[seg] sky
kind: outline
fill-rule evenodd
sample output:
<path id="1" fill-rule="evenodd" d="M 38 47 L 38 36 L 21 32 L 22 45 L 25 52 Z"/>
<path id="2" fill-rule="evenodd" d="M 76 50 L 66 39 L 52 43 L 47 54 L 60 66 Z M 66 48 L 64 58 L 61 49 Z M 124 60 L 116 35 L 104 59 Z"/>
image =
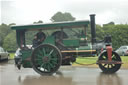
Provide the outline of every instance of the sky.
<path id="1" fill-rule="evenodd" d="M 59 11 L 63 12 L 68 12 L 72 14 L 72 16 L 76 18 L 76 20 L 88 20 L 90 19 L 89 15 L 92 14 L 96 14 L 96 23 L 101 25 L 104 24 L 108 23 L 112 21 L 116 23 L 117 24 L 127 24 L 128 22 L 128 0 L 0 0 L 0 24 L 3 23 L 8 24 L 12 23 L 16 23 L 17 25 L 24 24 L 31 24 L 36 21 L 42 20 L 45 23 L 51 22 L 50 20 L 53 15 Z"/>

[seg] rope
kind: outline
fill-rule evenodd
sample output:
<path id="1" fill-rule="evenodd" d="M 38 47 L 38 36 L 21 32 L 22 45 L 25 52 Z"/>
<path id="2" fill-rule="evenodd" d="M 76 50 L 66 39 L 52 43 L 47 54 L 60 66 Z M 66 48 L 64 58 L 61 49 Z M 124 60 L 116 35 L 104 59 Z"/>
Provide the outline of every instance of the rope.
<path id="1" fill-rule="evenodd" d="M 73 62 L 80 65 L 86 65 L 87 66 L 97 64 L 95 63 L 87 64 L 83 64 L 78 62 Z"/>

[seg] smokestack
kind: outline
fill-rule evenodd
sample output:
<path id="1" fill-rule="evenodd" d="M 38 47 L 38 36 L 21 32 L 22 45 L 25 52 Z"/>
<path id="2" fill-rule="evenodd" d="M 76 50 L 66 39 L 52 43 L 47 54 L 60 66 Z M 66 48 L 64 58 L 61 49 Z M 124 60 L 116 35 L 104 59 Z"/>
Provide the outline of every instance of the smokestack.
<path id="1" fill-rule="evenodd" d="M 90 16 L 90 20 L 91 30 L 91 40 L 92 44 L 96 43 L 96 33 L 95 20 L 95 14 L 91 14 Z"/>

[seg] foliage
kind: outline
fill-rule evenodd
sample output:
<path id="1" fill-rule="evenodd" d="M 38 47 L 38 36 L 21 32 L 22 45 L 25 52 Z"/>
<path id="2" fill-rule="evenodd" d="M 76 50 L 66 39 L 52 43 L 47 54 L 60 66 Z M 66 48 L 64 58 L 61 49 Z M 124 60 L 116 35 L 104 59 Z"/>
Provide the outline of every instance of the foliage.
<path id="1" fill-rule="evenodd" d="M 128 25 L 108 25 L 103 27 L 104 33 L 106 35 L 111 35 L 112 37 L 112 42 L 114 49 L 116 49 L 123 45 L 128 45 Z"/>
<path id="2" fill-rule="evenodd" d="M 121 24 L 117 25 L 111 24 L 113 22 L 111 22 L 107 24 L 102 27 L 100 25 L 96 25 L 96 37 L 97 41 L 100 41 L 105 39 L 103 38 L 107 35 L 111 35 L 112 39 L 112 45 L 114 49 L 115 50 L 121 46 L 124 45 L 128 45 L 128 25 L 125 25 Z M 87 29 L 87 34 L 88 40 L 91 40 L 91 30 L 90 25 Z"/>
<path id="3" fill-rule="evenodd" d="M 1 24 L 0 27 L 0 44 L 2 47 L 4 39 L 11 31 L 10 26 L 5 24 Z"/>
<path id="4" fill-rule="evenodd" d="M 112 21 L 108 23 L 103 25 L 104 26 L 110 25 L 114 25 L 116 24 Z"/>
<path id="5" fill-rule="evenodd" d="M 13 31 L 10 33 L 5 37 L 3 47 L 8 51 L 15 51 L 17 48 L 16 39 L 16 35 L 15 31 Z"/>
<path id="6" fill-rule="evenodd" d="M 96 40 L 99 40 L 97 41 L 102 40 L 104 39 L 104 31 L 101 26 L 97 24 L 96 27 Z M 88 41 L 91 41 L 91 29 L 89 25 L 87 29 L 86 27 L 87 31 L 87 35 Z"/>
<path id="7" fill-rule="evenodd" d="M 25 34 L 26 45 L 32 45 L 32 42 L 34 38 L 34 35 L 39 31 L 34 32 L 36 31 L 27 31 Z"/>
<path id="8" fill-rule="evenodd" d="M 33 24 L 44 23 L 42 22 L 44 21 L 40 20 L 37 22 L 33 22 Z"/>
<path id="9" fill-rule="evenodd" d="M 62 12 L 58 12 L 52 16 L 51 19 L 52 22 L 56 22 L 67 21 L 74 21 L 75 19 L 71 14 L 67 12 L 63 13 Z"/>

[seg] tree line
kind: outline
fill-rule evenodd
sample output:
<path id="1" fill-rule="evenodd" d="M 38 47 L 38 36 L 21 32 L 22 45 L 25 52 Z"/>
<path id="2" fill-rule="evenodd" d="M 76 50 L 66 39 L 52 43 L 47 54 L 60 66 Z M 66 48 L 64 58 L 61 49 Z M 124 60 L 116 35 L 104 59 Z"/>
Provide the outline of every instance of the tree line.
<path id="1" fill-rule="evenodd" d="M 119 24 L 115 25 L 114 22 L 110 22 L 106 24 L 105 24 L 102 26 L 97 24 L 96 27 L 96 36 L 97 40 L 103 40 L 106 34 L 107 35 L 111 35 L 112 39 L 112 45 L 114 49 L 116 49 L 123 45 L 128 45 L 128 25 L 126 24 Z M 13 25 L 15 25 L 15 23 L 12 23 L 8 25 L 6 24 L 1 24 L 0 27 L 0 46 L 1 46 L 8 51 L 15 51 L 18 47 L 16 43 L 16 32 L 10 29 L 12 28 L 9 28 Z M 76 18 L 72 16 L 71 13 L 65 12 L 66 13 L 58 12 L 56 13 L 52 16 L 50 20 L 53 22 L 69 21 L 74 21 L 75 19 Z M 88 40 L 92 40 L 90 39 L 91 37 L 90 32 L 91 34 L 90 27 L 89 25 L 87 29 L 87 34 Z M 33 22 L 33 24 L 42 23 L 44 22 L 40 20 L 36 22 Z M 33 36 L 30 36 L 28 37 L 32 39 Z"/>

